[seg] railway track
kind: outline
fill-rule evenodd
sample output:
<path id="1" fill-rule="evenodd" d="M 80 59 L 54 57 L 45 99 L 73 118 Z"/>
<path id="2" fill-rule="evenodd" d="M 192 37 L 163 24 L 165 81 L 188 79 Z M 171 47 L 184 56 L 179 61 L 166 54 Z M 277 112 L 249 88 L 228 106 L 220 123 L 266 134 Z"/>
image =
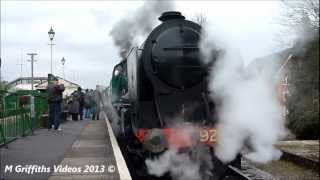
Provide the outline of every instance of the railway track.
<path id="1" fill-rule="evenodd" d="M 281 158 L 282 160 L 286 160 L 294 163 L 300 166 L 305 167 L 310 169 L 319 170 L 319 162 L 316 161 L 309 158 L 303 157 L 305 156 L 295 154 L 290 152 L 284 151 L 282 151 L 283 154 Z"/>
<path id="2" fill-rule="evenodd" d="M 230 174 L 222 179 L 224 180 L 275 180 L 275 179 L 272 175 L 257 168 L 252 165 L 249 164 L 246 160 L 242 160 L 242 168 L 240 169 L 231 165 L 228 166 L 228 174 Z M 160 178 L 148 176 L 148 177 L 143 178 L 141 177 L 137 178 L 133 178 L 133 179 L 150 180 L 167 180 L 172 179 L 168 176 L 164 177 L 160 177 Z"/>
<path id="3" fill-rule="evenodd" d="M 251 165 L 250 164 L 247 160 L 243 159 L 241 161 L 241 169 L 235 167 L 231 165 L 228 166 L 230 173 L 231 175 L 232 173 L 232 177 L 226 177 L 227 180 L 231 179 L 244 180 L 273 180 L 275 179 L 272 175 L 257 168 Z"/>

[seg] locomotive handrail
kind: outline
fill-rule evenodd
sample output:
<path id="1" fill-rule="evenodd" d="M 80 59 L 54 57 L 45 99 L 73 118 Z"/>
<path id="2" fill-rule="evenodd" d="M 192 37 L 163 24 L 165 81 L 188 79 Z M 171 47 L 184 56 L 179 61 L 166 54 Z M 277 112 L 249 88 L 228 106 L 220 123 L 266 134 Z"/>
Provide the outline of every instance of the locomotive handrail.
<path id="1" fill-rule="evenodd" d="M 191 47 L 170 47 L 162 48 L 165 50 L 199 50 L 199 48 L 195 46 L 194 47 L 190 46 Z"/>
<path id="2" fill-rule="evenodd" d="M 184 68 L 199 68 L 203 69 L 203 67 L 201 66 L 185 65 L 176 65 L 173 67 Z"/>
<path id="3" fill-rule="evenodd" d="M 164 127 L 165 123 L 162 117 L 159 108 L 160 110 L 157 98 L 154 98 L 154 103 L 156 112 L 160 122 L 161 127 Z M 157 97 L 156 95 L 155 97 Z"/>
<path id="4" fill-rule="evenodd" d="M 132 47 L 125 57 L 126 58 L 122 60 L 125 61 L 126 61 L 129 56 L 135 48 L 139 49 L 137 48 L 139 47 Z"/>
<path id="5" fill-rule="evenodd" d="M 210 112 L 209 102 L 205 93 L 203 92 L 201 93 L 205 106 L 205 108 L 208 121 L 210 119 L 211 121 L 210 117 L 211 113 Z"/>

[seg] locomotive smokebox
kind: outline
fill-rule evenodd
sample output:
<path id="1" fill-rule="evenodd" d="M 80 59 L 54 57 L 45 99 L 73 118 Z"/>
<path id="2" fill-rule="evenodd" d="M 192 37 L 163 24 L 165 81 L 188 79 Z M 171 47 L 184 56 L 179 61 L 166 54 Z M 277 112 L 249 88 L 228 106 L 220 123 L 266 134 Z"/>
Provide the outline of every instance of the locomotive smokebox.
<path id="1" fill-rule="evenodd" d="M 154 86 L 159 86 L 183 90 L 194 87 L 202 82 L 205 78 L 206 71 L 204 66 L 201 64 L 198 45 L 200 40 L 200 32 L 201 27 L 197 24 L 193 22 L 185 20 L 185 17 L 180 12 L 174 11 L 163 12 L 159 20 L 163 22 L 151 33 L 146 42 L 144 51 L 145 56 L 144 61 L 146 70 L 149 74 L 150 78 L 153 83 L 159 83 Z"/>
<path id="2" fill-rule="evenodd" d="M 163 22 L 166 21 L 171 20 L 180 19 L 184 20 L 185 18 L 180 12 L 176 11 L 169 11 L 162 13 L 162 14 L 158 19 Z"/>

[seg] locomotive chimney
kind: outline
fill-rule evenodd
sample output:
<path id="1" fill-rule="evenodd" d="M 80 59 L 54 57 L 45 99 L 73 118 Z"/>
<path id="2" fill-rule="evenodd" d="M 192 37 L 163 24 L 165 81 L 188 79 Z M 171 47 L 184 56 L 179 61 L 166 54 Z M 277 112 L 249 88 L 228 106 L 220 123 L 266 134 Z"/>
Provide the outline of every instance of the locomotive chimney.
<path id="1" fill-rule="evenodd" d="M 183 17 L 182 14 L 180 12 L 176 11 L 169 11 L 162 13 L 162 14 L 158 19 L 163 22 L 170 20 L 181 19 L 185 19 L 184 15 Z"/>

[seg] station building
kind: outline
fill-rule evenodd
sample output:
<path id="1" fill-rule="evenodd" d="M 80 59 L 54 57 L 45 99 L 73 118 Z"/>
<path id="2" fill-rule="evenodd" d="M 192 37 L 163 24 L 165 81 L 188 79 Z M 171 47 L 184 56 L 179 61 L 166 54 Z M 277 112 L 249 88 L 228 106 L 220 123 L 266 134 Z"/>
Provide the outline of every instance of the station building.
<path id="1" fill-rule="evenodd" d="M 26 90 L 31 90 L 32 88 L 32 82 L 31 77 L 20 77 L 8 83 L 9 89 L 9 91 Z M 69 96 L 69 95 L 80 87 L 81 86 L 77 84 L 68 80 L 62 78 L 58 76 L 54 76 L 58 78 L 60 83 L 64 84 L 65 88 L 65 90 L 63 93 L 63 95 L 64 97 Z M 44 91 L 45 91 L 48 84 L 48 77 L 34 77 L 33 79 L 34 83 L 33 85 L 35 90 Z"/>

